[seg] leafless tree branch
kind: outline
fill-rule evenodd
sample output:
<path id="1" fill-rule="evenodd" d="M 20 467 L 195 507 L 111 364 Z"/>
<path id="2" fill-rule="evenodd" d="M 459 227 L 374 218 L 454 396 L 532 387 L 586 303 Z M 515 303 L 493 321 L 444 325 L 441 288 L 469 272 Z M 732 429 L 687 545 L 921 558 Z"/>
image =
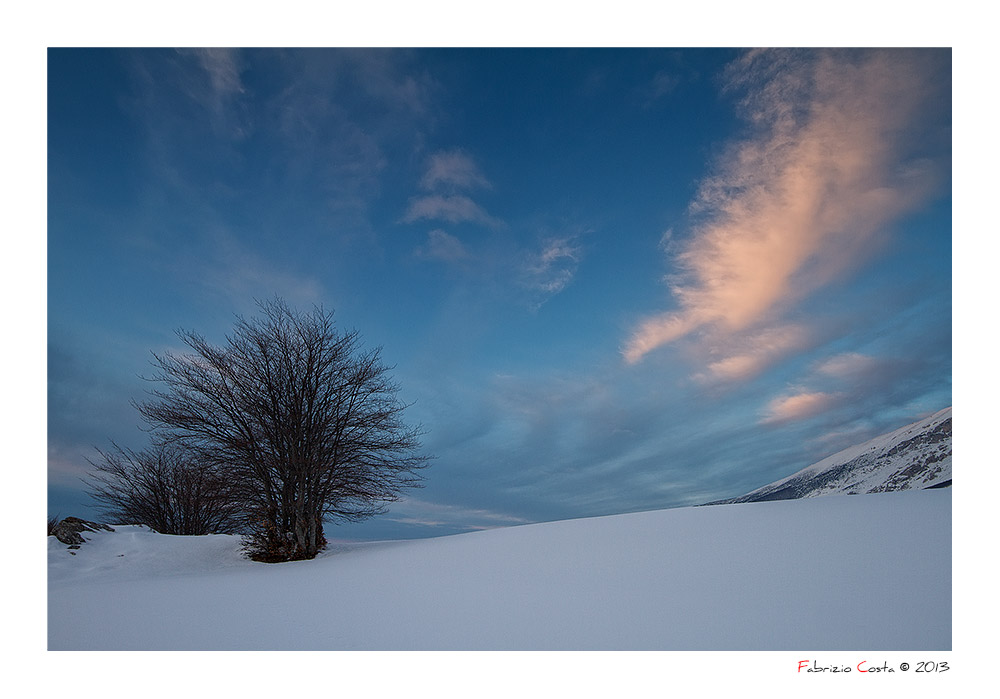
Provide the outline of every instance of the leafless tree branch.
<path id="1" fill-rule="evenodd" d="M 298 313 L 279 299 L 259 303 L 261 317 L 238 320 L 224 347 L 211 346 L 201 335 L 185 331 L 178 334 L 193 353 L 154 355 L 156 388 L 148 401 L 135 405 L 162 445 L 181 448 L 205 467 L 222 474 L 240 509 L 249 534 L 251 555 L 266 561 L 311 558 L 324 546 L 322 519 L 356 521 L 379 513 L 406 488 L 418 486 L 427 458 L 419 453 L 421 429 L 407 426 L 402 417 L 407 406 L 398 400 L 398 387 L 389 377 L 390 368 L 381 362 L 380 349 L 363 351 L 357 332 L 339 333 L 330 314 L 317 307 L 310 313 Z"/>

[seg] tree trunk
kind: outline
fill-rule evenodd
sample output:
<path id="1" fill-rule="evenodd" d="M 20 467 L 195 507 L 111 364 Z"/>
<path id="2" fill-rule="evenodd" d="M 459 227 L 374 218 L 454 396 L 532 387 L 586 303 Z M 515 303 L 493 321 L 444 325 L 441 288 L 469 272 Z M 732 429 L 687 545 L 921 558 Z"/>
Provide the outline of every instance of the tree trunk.
<path id="1" fill-rule="evenodd" d="M 313 559 L 325 546 L 325 539 L 323 535 L 321 514 L 306 512 L 299 510 L 296 514 L 294 529 L 296 556 L 305 559 Z"/>

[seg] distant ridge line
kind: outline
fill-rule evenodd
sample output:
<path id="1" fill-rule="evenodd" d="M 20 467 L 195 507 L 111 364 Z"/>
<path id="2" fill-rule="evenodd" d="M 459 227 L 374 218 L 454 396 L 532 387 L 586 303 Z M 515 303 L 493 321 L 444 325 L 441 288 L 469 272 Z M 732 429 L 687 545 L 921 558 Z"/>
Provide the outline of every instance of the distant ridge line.
<path id="1" fill-rule="evenodd" d="M 793 499 L 836 494 L 849 495 L 951 487 L 952 435 L 951 406 L 927 417 L 859 444 L 841 450 L 791 475 L 737 497 L 711 501 L 704 505 L 730 504 Z"/>

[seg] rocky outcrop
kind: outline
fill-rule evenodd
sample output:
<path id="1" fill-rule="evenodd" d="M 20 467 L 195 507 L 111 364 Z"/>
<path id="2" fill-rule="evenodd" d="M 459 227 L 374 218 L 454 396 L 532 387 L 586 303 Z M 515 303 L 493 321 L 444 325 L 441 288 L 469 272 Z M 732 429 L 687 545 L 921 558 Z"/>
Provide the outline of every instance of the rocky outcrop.
<path id="1" fill-rule="evenodd" d="M 113 528 L 105 524 L 88 521 L 74 517 L 67 517 L 54 526 L 50 534 L 55 537 L 61 542 L 74 547 L 86 542 L 81 533 L 85 531 L 95 532 L 102 530 L 114 532 Z"/>

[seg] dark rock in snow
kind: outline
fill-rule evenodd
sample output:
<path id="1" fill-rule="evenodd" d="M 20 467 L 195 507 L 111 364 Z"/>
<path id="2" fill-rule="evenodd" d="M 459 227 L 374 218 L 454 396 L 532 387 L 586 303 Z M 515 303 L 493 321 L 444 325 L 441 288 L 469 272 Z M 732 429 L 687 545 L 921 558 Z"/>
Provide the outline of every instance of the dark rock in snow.
<path id="1" fill-rule="evenodd" d="M 944 488 L 952 486 L 952 478 L 947 480 L 930 486 L 924 489 L 937 489 Z"/>
<path id="2" fill-rule="evenodd" d="M 86 541 L 82 536 L 82 532 L 86 531 L 95 532 L 102 530 L 114 532 L 113 528 L 105 524 L 88 521 L 73 517 L 67 517 L 57 524 L 50 535 L 56 536 L 59 541 L 70 546 L 72 548 L 77 548 Z"/>

